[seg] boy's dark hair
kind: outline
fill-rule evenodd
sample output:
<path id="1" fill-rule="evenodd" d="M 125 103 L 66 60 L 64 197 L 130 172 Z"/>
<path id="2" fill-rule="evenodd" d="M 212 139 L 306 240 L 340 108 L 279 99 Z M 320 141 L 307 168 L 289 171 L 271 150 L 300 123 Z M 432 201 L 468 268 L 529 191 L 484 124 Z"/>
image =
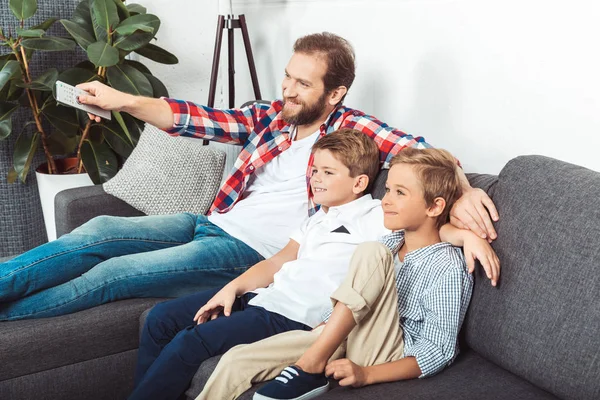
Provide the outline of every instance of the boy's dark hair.
<path id="1" fill-rule="evenodd" d="M 368 193 L 379 171 L 379 150 L 374 140 L 362 132 L 353 129 L 343 128 L 321 138 L 314 144 L 311 150 L 313 154 L 318 150 L 327 150 L 331 152 L 333 156 L 349 169 L 351 178 L 363 174 L 368 175 L 369 183 L 364 193 Z"/>
<path id="2" fill-rule="evenodd" d="M 413 166 L 423 189 L 424 199 L 428 207 L 432 206 L 435 198 L 440 197 L 446 201 L 446 205 L 443 211 L 438 217 L 436 223 L 438 228 L 448 222 L 450 211 L 455 202 L 459 199 L 462 194 L 462 186 L 458 174 L 458 167 L 456 159 L 447 150 L 430 148 L 426 149 L 405 148 L 393 157 L 390 163 L 390 168 L 395 165 L 400 164 L 407 164 Z"/>
<path id="3" fill-rule="evenodd" d="M 340 86 L 344 86 L 349 90 L 355 78 L 355 56 L 354 51 L 350 43 L 345 39 L 337 35 L 327 32 L 308 35 L 297 39 L 293 47 L 294 52 L 312 55 L 323 55 L 327 65 L 327 70 L 323 78 L 325 89 L 325 93 L 329 93 L 333 90 Z M 340 101 L 340 105 L 345 98 L 345 94 Z"/>

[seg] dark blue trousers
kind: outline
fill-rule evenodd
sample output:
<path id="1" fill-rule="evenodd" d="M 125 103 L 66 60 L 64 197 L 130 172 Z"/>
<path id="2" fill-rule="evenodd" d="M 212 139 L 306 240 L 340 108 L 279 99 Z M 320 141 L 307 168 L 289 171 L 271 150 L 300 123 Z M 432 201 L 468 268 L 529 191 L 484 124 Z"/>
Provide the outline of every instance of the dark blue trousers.
<path id="1" fill-rule="evenodd" d="M 222 354 L 238 344 L 252 343 L 277 334 L 292 330 L 310 330 L 311 328 L 301 323 L 293 321 L 281 315 L 267 311 L 263 308 L 247 305 L 254 294 L 248 293 L 237 299 L 233 306 L 231 316 L 220 315 L 217 319 L 198 325 L 192 320 L 198 309 L 207 303 L 220 289 L 211 289 L 156 305 L 150 312 L 146 320 L 140 341 L 134 391 L 129 400 L 170 399 L 178 399 L 186 390 L 202 362 L 211 357 Z"/>

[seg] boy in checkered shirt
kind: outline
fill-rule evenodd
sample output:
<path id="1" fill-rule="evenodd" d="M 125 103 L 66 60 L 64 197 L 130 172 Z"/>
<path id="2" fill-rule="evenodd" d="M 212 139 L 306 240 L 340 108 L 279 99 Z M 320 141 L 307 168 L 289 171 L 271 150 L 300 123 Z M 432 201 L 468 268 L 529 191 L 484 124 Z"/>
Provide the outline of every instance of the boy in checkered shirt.
<path id="1" fill-rule="evenodd" d="M 499 269 L 499 262 L 487 242 L 470 232 L 456 229 L 447 224 L 449 211 L 461 193 L 455 160 L 448 152 L 436 149 L 417 150 L 407 149 L 393 158 L 386 185 L 386 194 L 382 201 L 385 227 L 394 231 L 377 242 L 363 243 L 354 253 L 347 278 L 331 297 L 334 308 L 323 316 L 327 322 L 311 331 L 291 331 L 248 345 L 238 346 L 226 354 L 213 373 L 200 398 L 235 398 L 253 383 L 276 378 L 253 395 L 255 399 L 310 399 L 328 390 L 327 375 L 339 381 L 340 385 L 358 387 L 376 383 L 430 376 L 436 374 L 453 361 L 458 353 L 457 337 L 470 300 L 473 282 L 461 250 L 440 239 L 440 235 L 456 244 L 467 243 L 468 247 L 481 249 L 480 261 Z M 236 369 L 228 368 L 229 360 L 235 360 Z"/>

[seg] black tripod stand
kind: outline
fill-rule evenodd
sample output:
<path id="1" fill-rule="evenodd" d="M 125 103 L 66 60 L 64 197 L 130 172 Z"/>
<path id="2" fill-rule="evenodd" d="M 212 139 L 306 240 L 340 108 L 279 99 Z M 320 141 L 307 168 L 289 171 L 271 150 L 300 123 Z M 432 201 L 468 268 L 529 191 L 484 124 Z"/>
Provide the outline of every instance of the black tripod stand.
<path id="1" fill-rule="evenodd" d="M 217 78 L 221 48 L 223 34 L 223 30 L 227 28 L 228 36 L 228 63 L 229 101 L 228 108 L 235 108 L 235 83 L 234 76 L 235 72 L 234 63 L 234 29 L 239 28 L 242 34 L 254 92 L 256 100 L 261 100 L 261 95 L 258 80 L 246 23 L 245 17 L 242 13 L 236 20 L 231 14 L 226 16 L 218 15 L 218 22 L 213 59 L 208 101 L 207 106 L 214 107 Z"/>

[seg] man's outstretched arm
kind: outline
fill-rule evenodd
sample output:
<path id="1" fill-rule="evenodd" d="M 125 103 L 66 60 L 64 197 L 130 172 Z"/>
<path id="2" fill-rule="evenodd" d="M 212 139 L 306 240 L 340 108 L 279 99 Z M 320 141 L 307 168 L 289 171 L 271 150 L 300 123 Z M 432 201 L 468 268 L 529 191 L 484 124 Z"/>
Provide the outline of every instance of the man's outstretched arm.
<path id="1" fill-rule="evenodd" d="M 97 81 L 77 85 L 77 87 L 90 93 L 91 95 L 80 96 L 79 101 L 83 104 L 94 105 L 109 111 L 127 112 L 134 117 L 164 130 L 169 129 L 173 127 L 173 113 L 171 107 L 165 100 L 133 95 L 116 90 Z M 87 114 L 96 122 L 100 122 L 100 117 L 91 114 Z"/>

